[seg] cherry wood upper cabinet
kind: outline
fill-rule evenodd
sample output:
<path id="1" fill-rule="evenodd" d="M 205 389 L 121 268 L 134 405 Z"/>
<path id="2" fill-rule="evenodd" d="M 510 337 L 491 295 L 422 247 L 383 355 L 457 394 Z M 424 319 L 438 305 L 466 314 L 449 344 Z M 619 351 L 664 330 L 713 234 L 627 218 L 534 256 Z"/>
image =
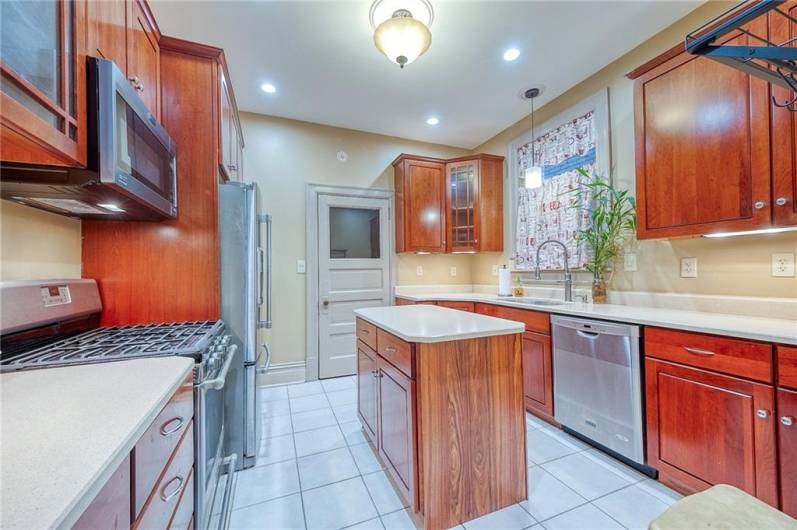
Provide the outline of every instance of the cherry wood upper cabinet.
<path id="1" fill-rule="evenodd" d="M 446 205 L 447 211 L 448 252 L 503 251 L 503 157 L 491 155 L 481 154 L 476 156 L 450 160 L 446 162 L 447 185 Z"/>
<path id="2" fill-rule="evenodd" d="M 396 252 L 425 252 L 442 253 L 446 252 L 445 187 L 445 162 L 441 160 L 402 154 L 393 162 L 394 172 L 396 215 Z"/>
<path id="3" fill-rule="evenodd" d="M 501 251 L 503 247 L 503 157 L 484 154 L 446 160 L 402 154 L 393 162 L 396 197 L 396 242 L 397 252 L 415 252 L 454 253 L 488 251 Z"/>
<path id="4" fill-rule="evenodd" d="M 158 42 L 161 36 L 154 18 L 148 6 L 144 0 L 128 0 L 129 8 L 130 6 L 128 32 L 127 73 L 128 79 L 137 91 L 144 102 L 150 110 L 156 117 L 160 118 L 160 50 Z"/>
<path id="5" fill-rule="evenodd" d="M 782 226 L 797 225 L 797 113 L 773 104 L 771 129 L 772 147 L 772 174 L 773 220 L 775 225 Z M 792 41 L 792 46 L 797 46 L 797 23 L 789 22 L 785 17 L 770 15 L 769 22 L 770 38 L 775 42 L 783 42 Z M 772 86 L 772 94 L 780 103 L 789 100 L 795 95 L 783 87 Z M 780 10 L 788 12 L 793 19 L 797 19 L 797 1 L 789 1 Z"/>
<path id="6" fill-rule="evenodd" d="M 749 230 L 768 226 L 772 223 L 770 137 L 770 86 L 765 81 L 707 58 L 669 51 L 665 60 L 651 61 L 655 66 L 641 74 L 638 69 L 628 75 L 635 79 L 636 187 L 638 206 L 638 238 L 643 239 L 699 235 L 730 230 Z M 729 44 L 746 44 L 749 38 L 740 32 L 727 39 Z M 752 22 L 756 34 L 766 34 L 766 19 Z"/>
<path id="7" fill-rule="evenodd" d="M 0 73 L 2 77 L 0 100 L 0 157 L 4 161 L 36 164 L 69 166 L 84 166 L 86 162 L 86 86 L 85 71 L 86 3 L 75 0 L 54 0 L 39 2 L 19 0 L 6 0 L 0 3 L 0 32 L 3 36 L 0 48 Z"/>
<path id="8" fill-rule="evenodd" d="M 797 518 L 797 392 L 778 389 L 778 416 L 779 422 L 778 427 L 779 449 L 780 453 L 779 458 L 780 465 L 779 472 L 781 480 L 780 488 L 781 498 L 781 509 L 790 516 Z"/>
<path id="9" fill-rule="evenodd" d="M 715 484 L 723 483 L 735 486 L 773 506 L 778 506 L 776 450 L 776 424 L 774 390 L 772 386 L 658 360 L 646 358 L 647 463 L 659 471 L 661 481 L 683 491 L 701 490 Z"/>
<path id="10" fill-rule="evenodd" d="M 90 1 L 86 3 L 87 23 L 87 39 L 86 52 L 88 56 L 97 57 L 113 61 L 123 72 L 127 71 L 128 4 L 124 1 Z"/>

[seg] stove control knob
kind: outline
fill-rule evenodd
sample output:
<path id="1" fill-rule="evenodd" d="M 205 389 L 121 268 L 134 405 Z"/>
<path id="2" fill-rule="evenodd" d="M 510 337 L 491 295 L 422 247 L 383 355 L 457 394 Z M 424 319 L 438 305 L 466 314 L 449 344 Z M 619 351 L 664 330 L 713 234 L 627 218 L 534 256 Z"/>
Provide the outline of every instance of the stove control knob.
<path id="1" fill-rule="evenodd" d="M 221 340 L 221 344 L 226 346 L 227 345 L 229 344 L 231 340 L 231 336 L 229 335 L 225 335 Z"/>

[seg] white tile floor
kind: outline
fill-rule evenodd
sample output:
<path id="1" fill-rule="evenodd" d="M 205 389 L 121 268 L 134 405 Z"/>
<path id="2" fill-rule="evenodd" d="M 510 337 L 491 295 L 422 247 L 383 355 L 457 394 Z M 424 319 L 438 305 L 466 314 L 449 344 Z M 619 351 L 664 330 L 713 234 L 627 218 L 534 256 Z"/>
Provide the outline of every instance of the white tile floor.
<path id="1" fill-rule="evenodd" d="M 256 467 L 239 472 L 230 529 L 296 530 L 335 529 L 366 530 L 415 530 L 404 503 L 394 490 L 363 434 L 356 413 L 356 390 L 353 376 L 329 380 L 258 390 L 262 406 L 263 434 Z M 465 523 L 465 530 L 520 530 L 530 528 L 541 530 L 577 529 L 581 530 L 616 529 L 642 530 L 680 496 L 671 490 L 531 415 L 527 415 L 529 498 L 518 504 Z"/>

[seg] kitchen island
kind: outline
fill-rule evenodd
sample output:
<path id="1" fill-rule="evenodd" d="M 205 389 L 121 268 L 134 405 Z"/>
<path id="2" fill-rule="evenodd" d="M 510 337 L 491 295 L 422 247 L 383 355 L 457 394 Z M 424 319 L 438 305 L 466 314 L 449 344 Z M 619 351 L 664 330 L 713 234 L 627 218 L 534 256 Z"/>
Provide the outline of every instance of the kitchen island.
<path id="1" fill-rule="evenodd" d="M 363 428 L 396 487 L 423 522 L 427 530 L 445 529 L 524 500 L 527 492 L 523 379 L 521 361 L 521 335 L 525 326 L 518 322 L 434 306 L 415 305 L 357 309 L 357 362 L 358 412 Z"/>

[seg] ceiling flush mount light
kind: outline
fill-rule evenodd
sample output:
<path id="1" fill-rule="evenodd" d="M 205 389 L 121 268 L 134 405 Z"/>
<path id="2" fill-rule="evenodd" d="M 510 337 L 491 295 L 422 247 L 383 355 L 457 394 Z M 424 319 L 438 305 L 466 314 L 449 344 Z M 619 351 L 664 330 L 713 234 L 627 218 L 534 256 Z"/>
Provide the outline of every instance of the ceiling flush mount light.
<path id="1" fill-rule="evenodd" d="M 431 126 L 434 126 L 439 124 L 439 119 L 436 117 L 432 116 L 432 117 L 427 118 L 426 123 Z"/>
<path id="2" fill-rule="evenodd" d="M 524 184 L 526 189 L 534 189 L 542 186 L 543 174 L 542 166 L 538 166 L 534 158 L 534 153 L 533 144 L 536 139 L 534 132 L 534 108 L 533 99 L 541 94 L 540 88 L 533 87 L 524 92 L 523 97 L 531 101 L 531 141 L 532 145 L 531 158 L 532 156 L 531 165 L 525 169 L 524 176 Z"/>
<path id="3" fill-rule="evenodd" d="M 369 16 L 371 24 L 374 29 L 374 41 L 376 48 L 390 60 L 402 68 L 406 65 L 411 63 L 428 50 L 431 44 L 431 36 L 430 27 L 434 16 L 432 7 L 428 0 L 377 0 L 372 4 Z M 390 15 L 386 16 L 387 10 L 391 10 Z"/>
<path id="4" fill-rule="evenodd" d="M 520 55 L 520 51 L 516 48 L 511 48 L 507 50 L 506 50 L 503 55 L 503 59 L 510 62 L 516 60 Z"/>
<path id="5" fill-rule="evenodd" d="M 263 83 L 260 88 L 264 92 L 270 94 L 272 94 L 276 92 L 276 88 L 273 84 L 269 83 Z"/>

